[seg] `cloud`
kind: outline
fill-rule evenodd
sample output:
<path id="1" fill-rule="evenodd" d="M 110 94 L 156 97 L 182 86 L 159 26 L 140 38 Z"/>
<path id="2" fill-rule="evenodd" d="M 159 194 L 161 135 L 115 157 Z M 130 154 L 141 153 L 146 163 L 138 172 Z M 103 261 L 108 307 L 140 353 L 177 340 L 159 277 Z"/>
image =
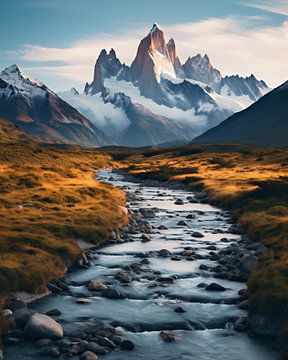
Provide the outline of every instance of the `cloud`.
<path id="1" fill-rule="evenodd" d="M 254 73 L 256 77 L 263 79 L 271 86 L 276 86 L 287 80 L 287 62 L 284 55 L 288 49 L 288 21 L 272 26 L 263 17 L 242 17 L 212 18 L 192 23 L 185 23 L 161 27 L 165 30 L 166 39 L 174 37 L 180 58 L 184 63 L 188 56 L 192 56 L 198 53 L 207 53 L 210 57 L 213 65 L 218 68 L 224 74 L 238 74 L 244 76 Z M 135 56 L 139 42 L 148 31 L 150 26 L 131 27 L 124 32 L 114 35 L 102 33 L 92 38 L 79 41 L 66 48 L 50 48 L 33 45 L 25 45 L 18 50 L 18 59 L 36 63 L 32 70 L 35 74 L 39 68 L 39 74 L 45 72 L 57 77 L 68 78 L 80 82 L 91 81 L 95 61 L 102 48 L 110 49 L 114 47 L 120 60 L 130 64 Z M 47 66 L 47 62 L 60 62 L 60 66 Z M 46 62 L 45 67 L 41 66 L 40 62 Z"/>
<path id="2" fill-rule="evenodd" d="M 288 16 L 288 4 L 287 0 L 257 0 L 259 1 L 245 2 L 240 4 L 250 7 L 256 8 L 270 12 L 282 15 Z"/>

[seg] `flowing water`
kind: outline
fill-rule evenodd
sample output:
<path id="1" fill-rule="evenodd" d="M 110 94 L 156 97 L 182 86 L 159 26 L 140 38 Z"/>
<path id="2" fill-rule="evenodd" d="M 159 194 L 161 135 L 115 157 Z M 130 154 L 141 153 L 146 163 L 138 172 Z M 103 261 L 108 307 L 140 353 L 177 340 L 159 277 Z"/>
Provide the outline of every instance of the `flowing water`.
<path id="1" fill-rule="evenodd" d="M 198 268 L 202 264 L 210 266 L 212 261 L 207 246 L 216 245 L 217 251 L 238 240 L 240 236 L 228 232 L 232 220 L 228 213 L 207 204 L 189 203 L 186 198 L 192 194 L 188 191 L 155 186 L 151 187 L 128 180 L 121 175 L 105 170 L 97 174 L 101 180 L 123 188 L 129 193 L 137 194 L 136 198 L 127 203 L 130 210 L 142 208 L 150 209 L 155 208 L 155 217 L 145 219 L 146 225 L 151 226 L 151 242 L 141 242 L 141 233 L 128 234 L 131 241 L 123 243 L 111 244 L 94 250 L 95 258 L 88 269 L 79 269 L 68 274 L 66 278 L 72 284 L 69 295 L 50 295 L 32 304 L 33 308 L 42 313 L 55 308 L 61 310 L 61 315 L 54 318 L 62 324 L 67 335 L 84 328 L 95 319 L 109 322 L 118 328 L 124 338 L 132 340 L 135 345 L 134 351 L 129 352 L 116 349 L 109 354 L 99 358 L 115 360 L 156 360 L 165 359 L 176 360 L 180 359 L 211 360 L 274 360 L 278 357 L 267 344 L 250 337 L 245 333 L 233 331 L 233 319 L 247 315 L 245 311 L 239 309 L 236 305 L 239 290 L 246 288 L 244 283 L 212 278 L 212 273 Z M 4 354 L 4 360 L 50 359 L 36 354 L 38 350 L 33 343 L 25 342 L 15 346 L 6 346 Z M 108 299 L 89 291 L 84 283 L 92 279 L 97 279 L 118 288 L 125 297 L 121 299 Z M 141 274 L 132 277 L 132 282 L 125 285 L 115 280 L 115 275 L 122 269 L 132 264 L 141 262 L 144 258 L 149 260 L 142 263 Z M 178 337 L 175 342 L 165 342 L 159 334 L 161 330 L 173 330 Z M 200 283 L 208 284 L 216 282 L 226 288 L 226 291 L 218 292 L 207 291 Z M 199 258 L 193 261 L 180 255 L 186 247 L 192 247 Z M 86 305 L 75 303 L 76 296 L 88 296 L 92 302 Z M 177 256 L 173 259 L 158 256 L 161 249 L 166 249 Z M 205 236 L 197 239 L 190 235 L 195 231 L 200 232 Z M 184 199 L 184 205 L 175 205 L 175 199 Z M 176 307 L 181 307 L 186 311 L 182 313 L 174 311 Z M 155 281 L 155 274 L 163 278 L 161 283 Z M 179 220 L 184 220 L 187 225 L 178 225 Z M 228 242 L 220 241 L 224 236 Z M 187 220 L 189 214 L 195 217 Z M 213 261 L 215 267 L 218 263 Z"/>

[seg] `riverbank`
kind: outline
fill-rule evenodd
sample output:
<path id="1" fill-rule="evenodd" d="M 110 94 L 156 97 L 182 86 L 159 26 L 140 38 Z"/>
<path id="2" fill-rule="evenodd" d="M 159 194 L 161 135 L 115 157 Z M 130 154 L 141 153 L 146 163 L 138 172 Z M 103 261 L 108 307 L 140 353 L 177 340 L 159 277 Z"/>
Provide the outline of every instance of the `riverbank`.
<path id="1" fill-rule="evenodd" d="M 245 310 L 238 307 L 246 298 L 245 284 L 242 279 L 214 278 L 213 275 L 228 249 L 248 252 L 243 248 L 244 236 L 234 233 L 237 227 L 233 222 L 229 213 L 205 203 L 190 202 L 192 195 L 185 187 L 174 184 L 168 187 L 161 183 L 148 181 L 143 183 L 102 170 L 99 174 L 101 180 L 110 182 L 127 192 L 127 206 L 131 215 L 129 225 L 121 229 L 116 237 L 103 246 L 87 250 L 86 254 L 90 266 L 72 271 L 58 284 L 63 289 L 33 303 L 30 308 L 15 312 L 18 328 L 10 330 L 5 339 L 5 360 L 28 360 L 40 357 L 49 359 L 54 355 L 76 359 L 95 359 L 105 354 L 112 360 L 146 359 L 161 360 L 169 357 L 183 359 L 192 358 L 221 360 L 224 354 L 233 360 L 276 360 L 276 353 L 265 343 L 246 336 Z M 39 333 L 39 324 L 32 323 L 36 312 L 53 316 L 64 331 L 60 333 L 58 325 L 50 321 L 55 327 L 52 339 L 51 332 Z M 36 329 L 37 340 L 31 340 L 31 324 L 35 334 Z"/>
<path id="2" fill-rule="evenodd" d="M 123 211 L 125 204 L 125 193 L 119 189 L 107 184 L 103 184 L 95 179 L 95 170 L 113 166 L 118 167 L 108 154 L 96 150 L 82 149 L 75 146 L 57 146 L 28 143 L 6 143 L 0 145 L 0 182 L 1 186 L 0 201 L 0 224 L 1 228 L 0 241 L 1 246 L 0 265 L 0 301 L 2 308 L 9 296 L 16 292 L 22 292 L 39 293 L 47 291 L 46 285 L 54 279 L 63 276 L 69 266 L 81 259 L 82 250 L 78 240 L 96 244 L 104 243 L 109 238 L 113 237 L 113 230 L 126 224 L 128 218 Z"/>
<path id="3" fill-rule="evenodd" d="M 259 149 L 229 145 L 221 146 L 212 146 L 191 146 L 169 149 L 150 149 L 133 153 L 114 153 L 115 158 L 119 158 L 127 164 L 129 173 L 141 178 L 184 183 L 193 190 L 206 192 L 213 203 L 233 210 L 235 220 L 241 224 L 251 240 L 260 243 L 268 249 L 260 260 L 257 267 L 250 275 L 248 281 L 249 303 L 249 314 L 255 332 L 263 336 L 277 336 L 280 351 L 284 359 L 287 359 L 288 291 L 287 271 L 288 201 L 288 149 Z"/>

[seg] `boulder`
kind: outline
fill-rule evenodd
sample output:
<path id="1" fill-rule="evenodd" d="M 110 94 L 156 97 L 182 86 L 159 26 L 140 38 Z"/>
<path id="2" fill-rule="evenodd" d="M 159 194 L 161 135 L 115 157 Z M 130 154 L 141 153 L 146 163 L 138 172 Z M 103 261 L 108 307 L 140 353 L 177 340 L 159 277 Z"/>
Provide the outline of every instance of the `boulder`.
<path id="1" fill-rule="evenodd" d="M 107 289 L 107 286 L 105 284 L 98 280 L 93 280 L 89 281 L 88 285 L 88 289 L 91 291 L 99 291 Z"/>
<path id="2" fill-rule="evenodd" d="M 63 329 L 61 325 L 47 315 L 39 314 L 38 313 L 32 315 L 28 321 L 24 329 L 25 335 L 31 338 L 38 339 L 44 338 L 47 339 L 53 339 L 57 340 L 63 338 Z"/>
<path id="3" fill-rule="evenodd" d="M 124 350 L 131 351 L 133 350 L 135 346 L 133 342 L 129 340 L 123 340 L 120 344 L 120 349 Z"/>

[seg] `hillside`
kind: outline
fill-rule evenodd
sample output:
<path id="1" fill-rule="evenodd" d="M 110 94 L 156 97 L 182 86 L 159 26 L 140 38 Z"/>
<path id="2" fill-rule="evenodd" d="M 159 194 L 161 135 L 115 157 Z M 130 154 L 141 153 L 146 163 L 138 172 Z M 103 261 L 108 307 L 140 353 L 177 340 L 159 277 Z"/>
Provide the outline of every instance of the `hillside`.
<path id="1" fill-rule="evenodd" d="M 233 115 L 219 125 L 209 130 L 193 140 L 193 143 L 237 143 L 264 146 L 288 146 L 288 82 L 285 82 L 284 84 L 262 97 L 248 108 L 240 112 Z"/>

